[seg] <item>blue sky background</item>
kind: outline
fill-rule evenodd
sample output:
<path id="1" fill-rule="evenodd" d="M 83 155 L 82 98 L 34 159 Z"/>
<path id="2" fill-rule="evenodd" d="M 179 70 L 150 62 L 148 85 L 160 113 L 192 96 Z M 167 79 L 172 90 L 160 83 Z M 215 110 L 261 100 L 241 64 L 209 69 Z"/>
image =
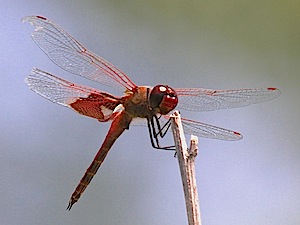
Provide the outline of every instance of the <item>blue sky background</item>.
<path id="1" fill-rule="evenodd" d="M 229 89 L 259 87 L 279 87 L 283 94 L 274 101 L 243 108 L 202 113 L 182 111 L 182 116 L 234 130 L 243 134 L 244 139 L 237 142 L 227 142 L 205 139 L 199 139 L 200 152 L 195 163 L 203 224 L 227 225 L 279 225 L 283 224 L 296 225 L 300 223 L 300 143 L 299 134 L 300 34 L 300 3 L 293 1 L 122 1 L 112 0 L 92 1 L 2 0 L 0 11 L 1 22 L 0 39 L 1 46 L 0 113 L 0 224 L 12 225 L 55 224 L 73 225 L 86 224 L 154 224 L 175 225 L 187 224 L 185 206 L 178 165 L 171 152 L 152 150 L 146 128 L 133 126 L 119 138 L 87 190 L 70 212 L 65 210 L 72 192 L 96 153 L 108 130 L 109 123 L 101 124 L 94 120 L 77 114 L 68 109 L 52 103 L 30 91 L 23 80 L 33 67 L 37 67 L 77 83 L 88 85 L 119 95 L 123 94 L 97 84 L 72 75 L 55 66 L 31 40 L 32 25 L 21 23 L 22 17 L 29 15 L 42 15 L 52 19 L 88 48 L 106 59 L 125 72 L 136 84 L 143 85 L 168 84 L 174 87 L 200 87 L 218 89 Z M 171 136 L 166 141 L 173 141 Z"/>

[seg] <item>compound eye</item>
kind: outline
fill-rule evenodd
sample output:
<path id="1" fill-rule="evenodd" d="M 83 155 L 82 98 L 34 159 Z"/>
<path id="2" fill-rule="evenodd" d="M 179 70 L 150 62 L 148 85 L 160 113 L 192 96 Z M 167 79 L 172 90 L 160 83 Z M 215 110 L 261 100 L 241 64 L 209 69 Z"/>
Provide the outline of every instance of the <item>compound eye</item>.
<path id="1" fill-rule="evenodd" d="M 177 106 L 178 100 L 176 92 L 171 88 L 167 86 L 161 85 L 157 85 L 151 90 L 149 101 L 151 108 L 156 109 L 158 109 L 159 112 L 164 115 L 168 113 L 172 110 Z"/>
<path id="2" fill-rule="evenodd" d="M 150 94 L 149 101 L 151 108 L 158 108 L 162 100 L 164 95 L 165 95 L 166 89 L 164 86 L 158 85 L 156 86 L 152 89 Z"/>

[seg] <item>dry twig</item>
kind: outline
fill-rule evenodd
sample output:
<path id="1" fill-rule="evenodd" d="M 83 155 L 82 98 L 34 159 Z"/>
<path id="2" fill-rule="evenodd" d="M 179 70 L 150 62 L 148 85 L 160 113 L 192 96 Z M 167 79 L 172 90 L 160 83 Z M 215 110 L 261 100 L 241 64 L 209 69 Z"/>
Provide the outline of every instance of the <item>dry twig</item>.
<path id="1" fill-rule="evenodd" d="M 201 219 L 197 188 L 196 182 L 195 171 L 195 157 L 197 156 L 198 150 L 197 143 L 198 145 L 198 138 L 192 135 L 191 138 L 190 148 L 187 150 L 187 145 L 185 139 L 181 122 L 180 114 L 177 111 L 172 114 L 171 119 L 173 136 L 174 138 L 177 156 L 181 173 L 182 180 L 185 198 L 188 220 L 188 225 L 201 225 Z"/>

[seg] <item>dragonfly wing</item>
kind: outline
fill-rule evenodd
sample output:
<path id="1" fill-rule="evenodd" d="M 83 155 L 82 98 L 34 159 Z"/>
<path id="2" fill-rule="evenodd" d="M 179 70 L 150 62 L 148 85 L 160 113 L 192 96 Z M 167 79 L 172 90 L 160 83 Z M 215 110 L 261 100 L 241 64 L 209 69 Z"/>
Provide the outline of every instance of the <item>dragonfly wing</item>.
<path id="1" fill-rule="evenodd" d="M 175 89 L 178 95 L 178 108 L 194 111 L 205 111 L 232 108 L 247 106 L 253 104 L 271 100 L 279 96 L 281 92 L 275 88 L 264 88 L 250 89 L 228 90 L 214 90 L 198 88 L 182 88 L 180 89 Z"/>
<path id="2" fill-rule="evenodd" d="M 234 141 L 242 139 L 242 135 L 240 133 L 226 129 L 207 124 L 192 120 L 187 119 L 185 118 L 181 118 L 181 120 L 185 135 L 186 134 L 195 135 L 195 136 L 213 139 L 216 139 L 230 141 Z M 164 124 L 170 117 L 170 115 L 165 115 L 160 118 L 160 119 Z"/>
<path id="3" fill-rule="evenodd" d="M 183 118 L 182 119 L 182 123 L 185 133 L 201 137 L 215 139 L 231 141 L 239 140 L 242 139 L 242 135 L 240 133 L 226 129 L 207 124 Z"/>
<path id="4" fill-rule="evenodd" d="M 133 118 L 130 124 L 130 126 L 141 126 L 145 127 L 148 126 L 147 121 L 145 118 L 141 118 L 138 117 L 134 118 Z"/>
<path id="5" fill-rule="evenodd" d="M 32 32 L 32 37 L 35 42 L 46 54 L 53 62 L 65 70 L 77 75 L 79 75 L 102 84 L 124 91 L 125 89 L 132 90 L 136 88 L 136 85 L 120 70 L 104 59 L 88 50 L 60 27 L 52 21 L 40 16 L 29 16 L 22 19 L 23 22 L 28 22 L 37 28 Z"/>
<path id="6" fill-rule="evenodd" d="M 93 89 L 88 87 L 77 85 L 41 70 L 34 68 L 30 74 L 26 79 L 27 84 L 29 85 L 30 89 L 49 100 L 55 103 L 71 108 L 77 112 L 83 115 L 98 119 L 99 121 L 103 122 L 111 119 L 114 114 L 114 110 L 116 109 L 118 105 L 122 104 L 122 99 L 116 98 L 110 94 Z"/>

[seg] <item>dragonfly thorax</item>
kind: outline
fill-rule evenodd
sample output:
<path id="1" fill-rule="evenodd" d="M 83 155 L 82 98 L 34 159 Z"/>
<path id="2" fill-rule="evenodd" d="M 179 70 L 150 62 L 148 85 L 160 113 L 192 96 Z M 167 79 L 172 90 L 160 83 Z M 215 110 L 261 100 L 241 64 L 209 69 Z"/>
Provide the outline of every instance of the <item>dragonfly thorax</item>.
<path id="1" fill-rule="evenodd" d="M 176 107 L 178 103 L 178 99 L 177 94 L 174 89 L 166 85 L 157 85 L 151 90 L 149 98 L 149 103 L 151 108 L 155 110 L 158 110 L 160 114 L 165 115 L 167 114 Z"/>

